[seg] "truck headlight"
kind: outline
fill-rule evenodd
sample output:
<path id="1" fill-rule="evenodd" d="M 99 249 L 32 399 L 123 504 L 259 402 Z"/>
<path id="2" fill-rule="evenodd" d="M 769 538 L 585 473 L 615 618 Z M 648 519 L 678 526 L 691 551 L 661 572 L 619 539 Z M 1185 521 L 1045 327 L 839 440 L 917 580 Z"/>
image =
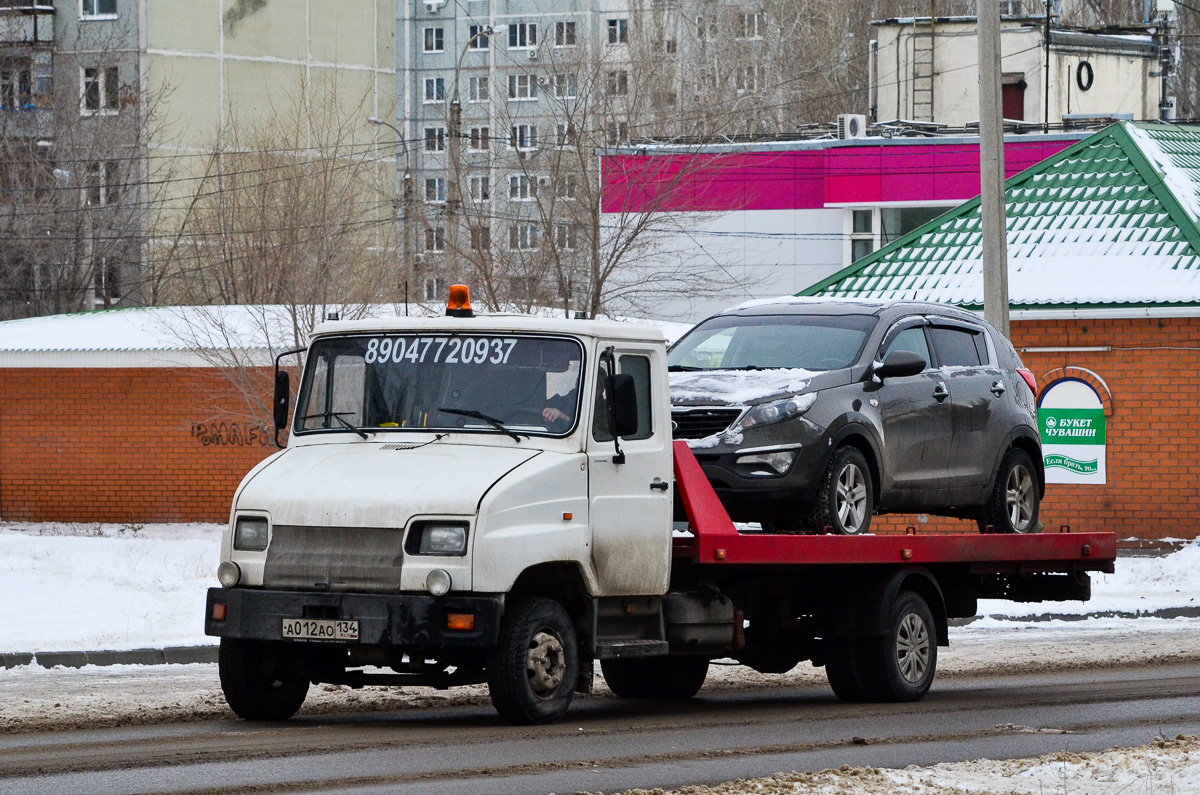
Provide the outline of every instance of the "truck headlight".
<path id="1" fill-rule="evenodd" d="M 813 406 L 817 398 L 816 393 L 808 393 L 783 400 L 761 404 L 753 407 L 746 412 L 733 430 L 739 431 L 762 425 L 767 425 L 782 422 L 804 414 Z"/>
<path id="2" fill-rule="evenodd" d="M 465 524 L 434 522 L 427 522 L 419 527 L 420 537 L 417 553 L 423 555 L 464 556 L 466 552 L 467 528 Z"/>
<path id="3" fill-rule="evenodd" d="M 219 566 L 217 572 L 218 580 L 223 587 L 228 588 L 232 588 L 239 582 L 241 574 L 240 567 L 231 561 L 223 561 Z"/>
<path id="4" fill-rule="evenodd" d="M 268 544 L 268 522 L 266 518 L 260 517 L 238 517 L 236 521 L 233 545 L 235 549 L 245 551 L 262 551 L 266 549 Z"/>

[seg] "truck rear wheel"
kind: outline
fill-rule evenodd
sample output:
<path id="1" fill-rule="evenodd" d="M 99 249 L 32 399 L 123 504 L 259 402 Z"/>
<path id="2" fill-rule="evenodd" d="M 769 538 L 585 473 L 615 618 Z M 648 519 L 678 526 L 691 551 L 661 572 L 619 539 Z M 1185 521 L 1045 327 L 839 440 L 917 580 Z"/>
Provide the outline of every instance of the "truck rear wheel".
<path id="1" fill-rule="evenodd" d="M 662 656 L 636 659 L 607 659 L 601 661 L 601 668 L 605 681 L 614 694 L 622 698 L 681 700 L 690 698 L 699 692 L 707 676 L 709 662 L 707 658 L 688 656 Z"/>
<path id="2" fill-rule="evenodd" d="M 911 702 L 920 700 L 931 686 L 936 669 L 937 647 L 936 629 L 932 612 L 924 599 L 913 591 L 901 591 L 893 605 L 888 631 L 884 637 L 874 641 L 876 649 L 868 663 L 870 670 L 864 672 L 867 683 L 875 692 L 875 700 L 891 702 Z"/>
<path id="3" fill-rule="evenodd" d="M 221 638 L 218 659 L 220 681 L 228 705 L 242 719 L 253 721 L 287 720 L 296 713 L 305 700 L 309 686 L 307 675 L 297 668 L 282 644 L 233 638 Z"/>
<path id="4" fill-rule="evenodd" d="M 503 718 L 511 723 L 525 725 L 553 723 L 561 719 L 568 710 L 576 685 L 579 670 L 578 651 L 575 632 L 569 616 L 558 602 L 541 598 L 527 598 L 516 602 L 506 613 L 501 625 L 499 643 L 489 656 L 487 675 L 490 696 L 494 707 Z"/>

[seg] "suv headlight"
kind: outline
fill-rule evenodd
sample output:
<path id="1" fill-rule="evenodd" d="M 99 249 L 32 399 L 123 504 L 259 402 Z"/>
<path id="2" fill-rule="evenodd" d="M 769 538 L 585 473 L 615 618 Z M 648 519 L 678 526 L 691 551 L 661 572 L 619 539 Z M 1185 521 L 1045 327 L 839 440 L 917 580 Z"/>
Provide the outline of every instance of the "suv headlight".
<path id="1" fill-rule="evenodd" d="M 774 402 L 761 404 L 750 408 L 732 430 L 734 432 L 742 431 L 754 427 L 782 422 L 800 416 L 809 410 L 816 403 L 816 393 L 809 393 Z"/>
<path id="2" fill-rule="evenodd" d="M 237 518 L 235 526 L 234 541 L 233 545 L 235 550 L 250 551 L 263 551 L 267 548 L 269 535 L 268 530 L 268 520 L 263 517 L 243 516 Z"/>

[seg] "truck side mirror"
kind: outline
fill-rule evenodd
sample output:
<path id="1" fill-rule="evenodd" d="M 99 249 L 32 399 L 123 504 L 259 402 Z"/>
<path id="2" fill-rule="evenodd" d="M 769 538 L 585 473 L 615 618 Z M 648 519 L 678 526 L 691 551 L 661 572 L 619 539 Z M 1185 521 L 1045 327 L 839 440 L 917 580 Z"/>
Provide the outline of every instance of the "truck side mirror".
<path id="1" fill-rule="evenodd" d="M 903 377 L 915 375 L 924 371 L 927 366 L 925 359 L 913 351 L 895 351 L 888 355 L 884 363 L 874 369 L 874 375 L 880 378 Z"/>
<path id="2" fill-rule="evenodd" d="M 275 373 L 275 379 L 273 405 L 273 412 L 274 424 L 276 432 L 286 427 L 288 420 L 290 392 L 290 379 L 288 371 L 280 370 Z"/>
<path id="3" fill-rule="evenodd" d="M 629 374 L 615 374 L 613 380 L 614 436 L 623 437 L 635 434 L 638 427 L 637 392 L 633 376 Z"/>

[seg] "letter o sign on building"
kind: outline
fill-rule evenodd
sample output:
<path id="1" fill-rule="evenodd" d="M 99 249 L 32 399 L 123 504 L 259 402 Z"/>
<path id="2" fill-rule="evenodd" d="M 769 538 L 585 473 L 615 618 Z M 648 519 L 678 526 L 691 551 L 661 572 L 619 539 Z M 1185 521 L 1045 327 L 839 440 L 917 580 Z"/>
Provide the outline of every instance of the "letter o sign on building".
<path id="1" fill-rule="evenodd" d="M 1094 80 L 1094 75 L 1093 68 L 1089 61 L 1085 60 L 1081 60 L 1077 65 L 1076 76 L 1077 85 L 1080 90 L 1086 92 L 1091 88 Z"/>
<path id="2" fill-rule="evenodd" d="M 1074 378 L 1066 378 L 1054 382 L 1043 391 L 1039 399 L 1038 417 L 1047 483 L 1106 484 L 1106 419 L 1100 397 L 1088 383 Z"/>

